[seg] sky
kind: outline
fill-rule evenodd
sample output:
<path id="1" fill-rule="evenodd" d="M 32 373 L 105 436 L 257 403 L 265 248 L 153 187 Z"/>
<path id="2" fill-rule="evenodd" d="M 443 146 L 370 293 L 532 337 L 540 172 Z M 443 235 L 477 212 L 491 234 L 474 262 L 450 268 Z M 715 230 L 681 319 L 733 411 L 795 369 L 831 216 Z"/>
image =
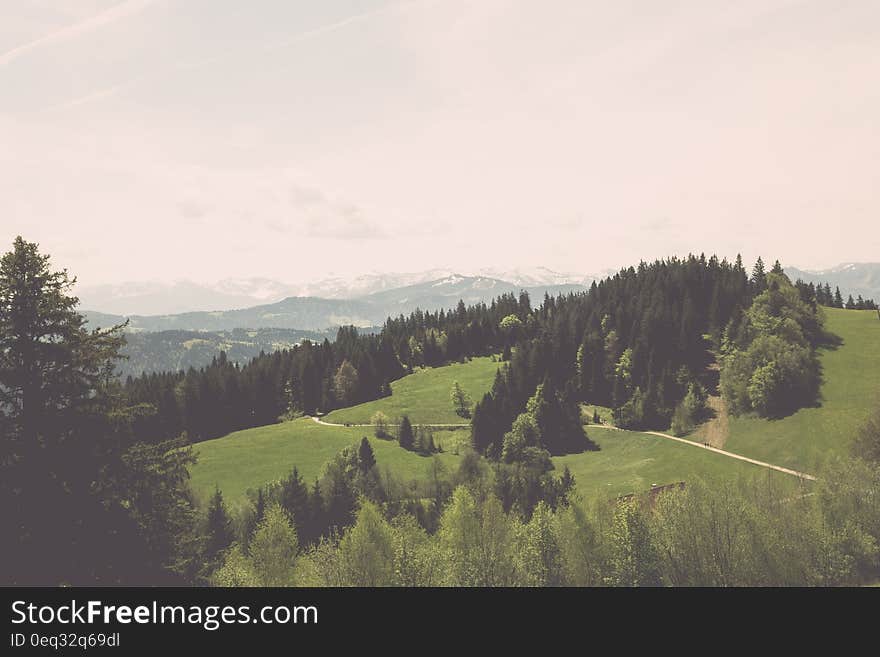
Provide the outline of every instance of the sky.
<path id="1" fill-rule="evenodd" d="M 880 4 L 875 0 L 704 0 L 534 1 L 489 0 L 4 0 L 0 6 L 0 238 L 8 244 L 20 233 L 87 284 L 264 277 L 290 282 L 374 271 L 540 267 L 585 274 L 689 252 L 781 260 L 802 268 L 822 269 L 844 262 L 877 261 L 880 250 Z"/>

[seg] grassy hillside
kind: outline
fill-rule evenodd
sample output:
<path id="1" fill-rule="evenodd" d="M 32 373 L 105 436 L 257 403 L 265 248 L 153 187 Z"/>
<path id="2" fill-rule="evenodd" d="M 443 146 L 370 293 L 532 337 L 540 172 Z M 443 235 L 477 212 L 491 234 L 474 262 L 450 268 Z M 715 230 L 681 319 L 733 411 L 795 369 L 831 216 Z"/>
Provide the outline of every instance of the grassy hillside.
<path id="1" fill-rule="evenodd" d="M 803 409 L 785 419 L 731 418 L 725 449 L 765 461 L 810 472 L 826 454 L 845 451 L 853 434 L 880 393 L 880 322 L 873 312 L 828 310 L 827 328 L 842 339 L 841 346 L 820 351 L 824 377 L 821 407 Z M 368 428 L 322 426 L 305 417 L 297 421 L 241 431 L 194 446 L 200 462 L 192 470 L 194 488 L 203 499 L 218 485 L 233 505 L 241 503 L 247 490 L 287 476 L 295 464 L 309 483 L 320 474 L 323 465 L 341 449 L 369 435 L 381 469 L 389 468 L 402 480 L 426 478 L 431 459 L 403 450 L 394 442 L 374 439 Z M 586 431 L 601 446 L 601 451 L 553 458 L 559 471 L 567 464 L 576 477 L 579 491 L 586 496 L 623 494 L 696 477 L 764 476 L 794 485 L 797 481 L 786 475 L 651 435 L 619 432 L 590 425 Z M 489 389 L 499 364 L 483 357 L 467 363 L 419 371 L 392 384 L 393 396 L 331 413 L 326 419 L 331 422 L 367 423 L 378 409 L 393 419 L 405 413 L 416 423 L 463 423 L 453 411 L 449 395 L 454 379 L 476 400 Z M 466 440 L 466 431 L 438 432 L 436 439 L 447 451 L 437 457 L 452 471 L 458 464 L 450 446 Z"/>
<path id="2" fill-rule="evenodd" d="M 690 480 L 697 476 L 707 479 L 746 477 L 771 477 L 774 481 L 783 485 L 796 485 L 798 480 L 793 477 L 698 448 L 648 434 L 618 431 L 593 425 L 586 427 L 589 437 L 600 445 L 601 451 L 555 457 L 553 461 L 559 473 L 567 465 L 575 477 L 578 491 L 585 497 L 618 495 L 647 490 L 652 486 Z"/>
<path id="3" fill-rule="evenodd" d="M 459 363 L 437 368 L 423 369 L 392 383 L 392 396 L 332 412 L 324 419 L 329 422 L 361 424 L 370 422 L 372 415 L 378 411 L 384 412 L 392 423 L 406 413 L 414 423 L 464 423 L 469 422 L 454 413 L 450 395 L 453 382 L 457 380 L 462 387 L 476 402 L 490 389 L 500 363 L 491 361 L 489 357 L 473 358 L 468 363 Z"/>
<path id="4" fill-rule="evenodd" d="M 205 501 L 217 485 L 231 506 L 235 507 L 243 501 L 246 491 L 286 477 L 295 465 L 309 485 L 320 475 L 323 465 L 343 448 L 356 442 L 364 435 L 368 435 L 374 450 L 379 468 L 384 471 L 387 466 L 399 478 L 406 481 L 425 478 L 432 459 L 402 449 L 393 441 L 375 439 L 365 428 L 328 427 L 320 425 L 306 417 L 295 421 L 243 430 L 217 439 L 199 443 L 193 446 L 199 460 L 191 470 L 193 488 L 200 499 Z M 458 457 L 448 451 L 437 456 L 449 469 L 457 466 Z"/>
<path id="5" fill-rule="evenodd" d="M 790 416 L 779 420 L 769 420 L 752 417 L 731 418 L 725 449 L 772 463 L 809 472 L 814 469 L 826 455 L 845 452 L 856 430 L 866 417 L 868 411 L 880 398 L 880 324 L 876 312 L 827 309 L 826 329 L 842 339 L 840 347 L 820 349 L 823 378 L 820 407 L 802 409 Z"/>

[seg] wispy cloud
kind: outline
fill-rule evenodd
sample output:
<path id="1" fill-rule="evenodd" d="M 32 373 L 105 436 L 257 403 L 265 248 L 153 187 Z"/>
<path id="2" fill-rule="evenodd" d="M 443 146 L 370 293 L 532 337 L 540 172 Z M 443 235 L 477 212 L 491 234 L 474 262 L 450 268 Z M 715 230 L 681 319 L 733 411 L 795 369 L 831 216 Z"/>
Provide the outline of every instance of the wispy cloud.
<path id="1" fill-rule="evenodd" d="M 225 53 L 219 56 L 213 56 L 192 61 L 181 61 L 172 66 L 170 70 L 179 71 L 193 71 L 223 63 L 235 58 L 260 55 L 291 47 L 337 31 L 360 22 L 425 2 L 428 0 L 404 0 L 349 16 L 345 18 L 298 33 L 286 38 L 262 44 L 254 48 L 248 53 Z M 153 75 L 140 75 L 45 109 L 49 112 L 72 108 L 113 97 L 120 92 L 136 86 L 144 82 L 157 79 L 167 75 L 169 71 L 165 70 Z M 44 38 L 15 50 L 28 49 L 50 39 L 55 40 L 56 35 L 68 30 L 72 33 L 58 37 L 63 38 L 109 23 L 122 16 L 117 16 L 97 22 L 99 16 Z M 129 10 L 125 15 L 131 14 L 158 0 L 129 0 L 125 5 L 137 4 L 142 6 Z M 14 51 L 10 51 L 9 55 L 18 56 Z M 2 57 L 0 55 L 0 66 L 4 63 Z M 83 29 L 72 31 L 81 25 Z M 86 27 L 86 23 L 95 23 Z M 112 13 L 115 9 L 104 13 Z"/>
<path id="2" fill-rule="evenodd" d="M 29 53 L 40 49 L 87 33 L 136 14 L 160 0 L 125 0 L 125 1 L 85 20 L 66 26 L 28 43 L 16 47 L 0 55 L 0 66 L 4 66 Z"/>

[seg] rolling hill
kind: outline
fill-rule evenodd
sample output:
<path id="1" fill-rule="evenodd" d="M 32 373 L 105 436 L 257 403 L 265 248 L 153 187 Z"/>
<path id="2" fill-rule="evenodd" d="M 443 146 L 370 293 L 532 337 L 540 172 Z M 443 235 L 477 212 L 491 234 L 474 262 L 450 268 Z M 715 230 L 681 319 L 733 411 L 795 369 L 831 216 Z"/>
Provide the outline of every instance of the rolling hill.
<path id="1" fill-rule="evenodd" d="M 458 381 L 462 388 L 474 401 L 478 401 L 491 386 L 497 370 L 502 364 L 487 357 L 473 359 L 467 363 L 459 363 L 437 368 L 425 368 L 391 383 L 392 396 L 333 411 L 324 418 L 327 422 L 361 424 L 370 422 L 374 413 L 380 411 L 386 415 L 390 423 L 407 414 L 412 422 L 424 424 L 435 423 L 444 424 L 469 422 L 454 412 L 450 399 L 451 389 L 454 381 Z"/>

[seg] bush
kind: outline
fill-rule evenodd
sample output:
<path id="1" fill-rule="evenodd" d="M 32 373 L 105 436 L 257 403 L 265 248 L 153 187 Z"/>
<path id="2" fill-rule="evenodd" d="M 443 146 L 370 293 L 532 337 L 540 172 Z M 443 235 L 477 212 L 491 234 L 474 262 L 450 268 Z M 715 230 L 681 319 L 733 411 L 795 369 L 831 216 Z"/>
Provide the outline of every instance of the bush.
<path id="1" fill-rule="evenodd" d="M 380 411 L 378 411 L 371 417 L 371 423 L 374 427 L 374 434 L 376 438 L 385 439 L 391 438 L 388 432 L 388 419 L 386 415 Z"/>

